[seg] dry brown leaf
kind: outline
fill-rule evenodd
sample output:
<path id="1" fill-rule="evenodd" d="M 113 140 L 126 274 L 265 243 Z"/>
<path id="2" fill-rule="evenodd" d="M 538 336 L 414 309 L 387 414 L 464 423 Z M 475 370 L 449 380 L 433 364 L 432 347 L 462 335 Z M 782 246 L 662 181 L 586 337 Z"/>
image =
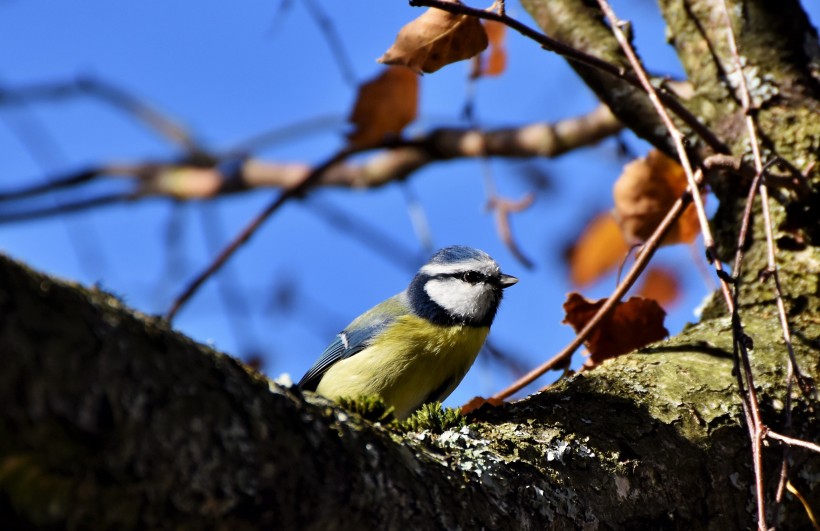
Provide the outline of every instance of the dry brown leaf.
<path id="1" fill-rule="evenodd" d="M 643 283 L 638 291 L 638 295 L 645 298 L 655 300 L 661 305 L 667 308 L 675 303 L 680 297 L 681 291 L 679 278 L 677 272 L 671 269 L 658 266 L 653 266 L 646 271 L 643 275 Z"/>
<path id="2" fill-rule="evenodd" d="M 466 404 L 461 407 L 461 411 L 462 415 L 466 415 L 471 412 L 476 410 L 487 404 L 493 407 L 496 407 L 503 404 L 505 402 L 503 400 L 494 398 L 485 398 L 476 396 L 472 399 Z"/>
<path id="3" fill-rule="evenodd" d="M 507 54 L 505 46 L 506 25 L 496 21 L 490 20 L 484 21 L 484 28 L 488 38 L 489 45 L 485 60 L 481 70 L 481 75 L 488 76 L 499 76 L 506 70 L 507 60 Z"/>
<path id="4" fill-rule="evenodd" d="M 647 157 L 633 161 L 625 166 L 623 172 L 614 185 L 613 192 L 615 207 L 615 216 L 627 241 L 631 243 L 639 243 L 647 240 L 675 202 L 687 188 L 687 180 L 684 170 L 677 162 L 656 150 L 651 150 Z M 689 205 L 667 235 L 661 244 L 691 243 L 700 231 L 696 212 L 693 205 Z"/>
<path id="5" fill-rule="evenodd" d="M 365 147 L 379 144 L 387 135 L 398 136 L 406 125 L 412 122 L 416 117 L 418 102 L 418 75 L 403 67 L 390 66 L 378 77 L 360 86 L 357 99 L 349 120 L 356 128 L 347 136 L 352 147 Z"/>
<path id="6" fill-rule="evenodd" d="M 465 15 L 452 14 L 435 8 L 430 8 L 420 16 L 402 28 L 393 44 L 378 61 L 385 64 L 406 66 L 417 73 L 432 73 L 448 64 L 473 57 L 484 50 L 488 44 L 487 35 L 479 19 Z M 452 3 L 461 3 L 456 0 Z"/>
<path id="7" fill-rule="evenodd" d="M 606 318 L 602 320 L 585 341 L 585 345 L 591 354 L 586 366 L 593 367 L 605 360 L 627 353 L 668 336 L 668 332 L 663 325 L 665 313 L 655 300 L 633 297 L 625 301 L 619 302 Z M 584 327 L 606 300 L 602 299 L 594 302 L 588 300 L 578 293 L 571 293 L 564 304 L 564 308 L 566 316 L 563 322 L 569 324 L 578 332 Z"/>
<path id="8" fill-rule="evenodd" d="M 627 255 L 629 248 L 624 239 L 620 229 L 611 213 L 602 213 L 591 220 L 587 225 L 568 254 L 571 280 L 574 285 L 584 286 L 598 279 L 603 275 L 617 266 Z"/>

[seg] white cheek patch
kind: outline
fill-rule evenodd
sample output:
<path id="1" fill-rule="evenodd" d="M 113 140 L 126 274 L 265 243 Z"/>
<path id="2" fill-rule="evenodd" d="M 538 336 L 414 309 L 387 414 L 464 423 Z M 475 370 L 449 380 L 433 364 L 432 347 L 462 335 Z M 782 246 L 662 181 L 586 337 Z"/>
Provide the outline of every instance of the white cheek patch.
<path id="1" fill-rule="evenodd" d="M 493 302 L 493 288 L 483 283 L 471 284 L 455 278 L 446 278 L 442 279 L 431 279 L 424 286 L 424 290 L 433 301 L 453 315 L 473 320 L 481 320 L 490 309 Z"/>

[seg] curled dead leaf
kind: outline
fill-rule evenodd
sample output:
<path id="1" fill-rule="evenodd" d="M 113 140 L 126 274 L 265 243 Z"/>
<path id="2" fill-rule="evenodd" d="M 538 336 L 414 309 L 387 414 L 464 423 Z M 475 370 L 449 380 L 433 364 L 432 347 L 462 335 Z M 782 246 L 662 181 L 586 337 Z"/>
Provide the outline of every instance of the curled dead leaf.
<path id="1" fill-rule="evenodd" d="M 418 75 L 403 67 L 389 66 L 376 78 L 361 85 L 349 120 L 356 127 L 347 137 L 353 147 L 363 147 L 380 144 L 387 136 L 398 136 L 404 128 L 416 118 L 418 102 Z"/>
<path id="2" fill-rule="evenodd" d="M 392 45 L 377 61 L 384 64 L 405 66 L 417 73 L 433 73 L 448 64 L 475 56 L 487 47 L 488 39 L 484 27 L 478 19 L 470 16 L 454 14 L 434 8 L 430 8 L 420 16 L 403 27 Z M 455 0 L 452 3 L 461 3 Z"/>
<path id="3" fill-rule="evenodd" d="M 605 360 L 627 353 L 668 336 L 668 332 L 663 325 L 666 313 L 654 300 L 637 297 L 633 297 L 625 301 L 619 302 L 608 316 L 604 318 L 592 332 L 584 343 L 591 354 L 586 366 L 593 367 Z M 576 332 L 580 331 L 593 317 L 606 300 L 590 301 L 577 293 L 571 293 L 564 304 L 564 308 L 566 316 L 563 322 L 571 325 Z"/>
<path id="4" fill-rule="evenodd" d="M 683 168 L 674 160 L 656 150 L 651 150 L 645 158 L 635 160 L 626 165 L 621 175 L 613 187 L 614 214 L 626 240 L 630 243 L 638 243 L 647 240 L 660 223 L 671 207 L 687 188 L 687 180 Z M 696 212 L 693 205 L 689 205 L 667 235 L 661 244 L 692 243 L 700 231 Z"/>
<path id="5" fill-rule="evenodd" d="M 589 222 L 568 253 L 568 258 L 571 280 L 574 285 L 583 286 L 595 281 L 618 265 L 627 255 L 629 247 L 623 237 L 620 229 L 612 214 L 607 212 L 598 215 Z"/>

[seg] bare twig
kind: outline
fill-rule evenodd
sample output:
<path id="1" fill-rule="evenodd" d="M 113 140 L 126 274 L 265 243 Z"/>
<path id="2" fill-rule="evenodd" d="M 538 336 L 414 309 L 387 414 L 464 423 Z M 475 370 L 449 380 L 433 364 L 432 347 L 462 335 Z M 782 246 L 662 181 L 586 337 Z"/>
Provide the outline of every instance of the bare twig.
<path id="1" fill-rule="evenodd" d="M 0 213 L 0 224 L 25 221 L 91 210 L 101 207 L 121 203 L 129 202 L 137 199 L 131 194 L 112 194 L 108 195 L 82 199 L 72 202 L 66 202 L 44 207 L 36 208 L 18 212 L 6 212 Z"/>
<path id="2" fill-rule="evenodd" d="M 11 89 L 0 89 L 0 104 L 17 104 L 40 100 L 59 99 L 83 93 L 93 96 L 137 118 L 163 136 L 189 152 L 194 153 L 205 152 L 186 129 L 162 113 L 116 86 L 100 79 L 89 77 L 80 77 L 72 81 L 39 84 Z"/>
<path id="3" fill-rule="evenodd" d="M 527 371 L 528 363 L 511 352 L 498 346 L 491 338 L 488 338 L 483 347 L 482 352 L 487 354 L 487 356 L 480 356 L 479 360 L 485 359 L 503 367 L 512 374 L 516 376 L 520 375 Z"/>
<path id="4" fill-rule="evenodd" d="M 68 159 L 57 139 L 43 121 L 37 114 L 29 111 L 24 103 L 18 110 L 24 112 L 10 113 L 4 118 L 7 124 L 33 159 L 46 174 L 44 179 L 48 184 L 52 169 L 64 165 Z M 61 221 L 65 229 L 73 251 L 84 270 L 94 277 L 100 276 L 97 272 L 106 270 L 107 259 L 105 251 L 98 245 L 97 227 L 90 223 L 83 223 L 81 227 L 75 222 L 65 219 Z M 68 202 L 60 197 L 53 197 L 54 208 L 62 208 Z"/>
<path id="5" fill-rule="evenodd" d="M 762 421 L 760 418 L 753 378 L 748 358 L 748 351 L 747 347 L 748 339 L 744 331 L 738 309 L 743 258 L 743 251 L 748 233 L 756 190 L 763 177 L 763 173 L 759 172 L 753 181 L 749 189 L 736 247 L 736 255 L 733 270 L 733 303 L 731 310 L 733 337 L 733 374 L 735 375 L 746 421 L 753 447 L 753 459 L 755 466 L 756 490 L 758 502 L 758 520 L 765 528 L 765 511 L 761 520 L 760 508 L 763 503 L 762 462 L 761 456 L 760 437 Z M 782 476 L 785 477 L 786 471 L 782 470 Z"/>
<path id="6" fill-rule="evenodd" d="M 357 83 L 357 77 L 354 70 L 352 62 L 345 51 L 344 42 L 340 37 L 333 22 L 321 8 L 315 0 L 304 0 L 304 5 L 310 15 L 316 23 L 325 39 L 345 82 L 353 88 Z"/>
<path id="7" fill-rule="evenodd" d="M 530 207 L 534 203 L 535 196 L 531 193 L 524 196 L 521 200 L 515 201 L 497 195 L 491 196 L 488 202 L 488 208 L 495 212 L 496 224 L 497 230 L 502 241 L 505 245 L 521 264 L 530 269 L 534 268 L 534 263 L 523 253 L 513 237 L 512 230 L 510 226 L 510 214 L 520 212 Z"/>
<path id="8" fill-rule="evenodd" d="M 672 120 L 659 96 L 659 92 L 655 89 L 622 29 L 624 22 L 618 19 L 611 7 L 605 0 L 599 0 L 599 4 L 609 22 L 615 37 L 627 57 L 635 72 L 641 87 L 643 88 L 664 124 L 676 148 L 679 160 L 685 172 L 689 186 L 692 191 L 693 199 L 705 246 L 710 257 L 709 261 L 715 261 L 714 252 L 714 241 L 710 231 L 701 195 L 695 184 L 695 178 L 693 168 L 684 145 L 684 137 Z"/>
<path id="9" fill-rule="evenodd" d="M 365 219 L 349 213 L 327 201 L 316 200 L 315 196 L 304 203 L 314 215 L 323 220 L 331 227 L 342 232 L 378 254 L 395 265 L 409 271 L 415 272 L 423 260 L 423 256 L 418 252 L 403 245 L 377 225 L 372 224 Z"/>
<path id="10" fill-rule="evenodd" d="M 500 14 L 491 10 L 487 11 L 469 7 L 463 4 L 438 0 L 410 0 L 410 6 L 419 6 L 432 7 L 452 13 L 469 15 L 478 18 L 497 21 L 504 24 L 539 44 L 544 48 L 576 62 L 595 68 L 625 81 L 638 88 L 642 88 L 641 81 L 632 73 L 625 70 L 621 67 L 589 54 L 550 37 L 505 14 Z M 657 93 L 658 98 L 717 153 L 728 153 L 728 148 L 714 133 L 705 126 L 672 94 L 664 90 Z"/>
<path id="11" fill-rule="evenodd" d="M 800 447 L 805 448 L 817 453 L 820 453 L 820 445 L 803 440 L 786 436 L 770 430 L 766 430 L 765 436 L 782 442 L 790 446 Z"/>
<path id="12" fill-rule="evenodd" d="M 764 227 L 766 236 L 768 273 L 774 280 L 777 307 L 784 340 L 786 344 L 790 363 L 799 382 L 802 378 L 795 356 L 789 329 L 789 325 L 780 284 L 775 254 L 774 239 L 772 231 L 772 221 L 769 207 L 768 188 L 765 178 L 758 184 L 764 221 Z M 765 174 L 765 170 L 771 163 L 764 166 L 762 159 L 755 121 L 748 87 L 737 48 L 734 32 L 725 0 L 721 3 L 727 28 L 729 46 L 738 72 L 741 101 L 745 117 L 745 123 L 753 154 L 755 169 L 759 175 Z"/>
<path id="13" fill-rule="evenodd" d="M 643 246 L 643 250 L 637 257 L 631 268 L 606 301 L 584 327 L 568 345 L 552 358 L 529 372 L 505 389 L 495 394 L 492 399 L 503 400 L 511 396 L 554 368 L 564 365 L 569 358 L 584 342 L 600 323 L 607 316 L 626 293 L 635 283 L 649 262 L 665 236 L 691 201 L 691 193 L 688 189 L 672 206 L 664 218 Z"/>
<path id="14" fill-rule="evenodd" d="M 487 209 L 495 213 L 496 226 L 497 232 L 501 240 L 515 258 L 527 269 L 532 269 L 535 265 L 523 252 L 513 237 L 510 221 L 511 214 L 525 210 L 532 204 L 535 198 L 534 194 L 529 194 L 517 202 L 510 200 L 499 195 L 495 183 L 492 169 L 486 148 L 486 143 L 479 146 L 482 151 L 480 162 L 484 178 L 485 192 L 487 196 Z M 465 105 L 465 117 L 476 131 L 480 131 L 473 111 L 474 107 L 474 93 L 471 89 Z M 475 79 L 471 78 L 470 88 L 474 86 Z M 500 10 L 504 7 L 502 3 Z"/>
<path id="15" fill-rule="evenodd" d="M 361 164 L 337 164 L 324 173 L 315 185 L 353 187 L 374 187 L 404 179 L 417 170 L 434 161 L 489 156 L 520 157 L 555 157 L 576 148 L 596 143 L 623 128 L 606 106 L 602 105 L 587 114 L 562 120 L 553 124 L 537 123 L 515 128 L 506 128 L 483 131 L 460 128 L 439 128 L 413 141 L 391 143 L 392 148 L 372 157 Z M 232 150 L 207 164 L 187 159 L 180 162 L 151 161 L 129 164 L 107 164 L 54 178 L 48 183 L 0 193 L 0 201 L 14 201 L 78 187 L 103 178 L 130 178 L 136 187 L 126 195 L 129 200 L 153 196 L 168 196 L 179 200 L 209 198 L 264 187 L 292 188 L 312 172 L 310 165 L 302 163 L 279 163 L 238 156 L 246 149 L 257 148 L 263 143 L 282 140 L 282 133 L 292 128 L 284 128 L 244 143 L 241 150 Z M 54 210 L 21 210 L 6 217 L 5 221 L 34 218 L 60 213 Z M 305 122 L 305 126 L 312 131 L 320 122 Z M 67 207 L 70 212 L 79 208 Z"/>
<path id="16" fill-rule="evenodd" d="M 105 168 L 90 168 L 92 169 L 83 170 L 56 177 L 47 178 L 46 182 L 23 188 L 6 192 L 0 192 L 0 201 L 11 201 L 23 199 L 34 196 L 49 193 L 81 184 L 92 180 L 103 174 L 101 171 Z"/>
<path id="17" fill-rule="evenodd" d="M 792 421 L 791 408 L 791 391 L 793 378 L 796 378 L 801 389 L 808 394 L 808 386 L 801 373 L 795 357 L 777 266 L 767 185 L 765 179 L 752 184 L 759 187 L 767 252 L 767 274 L 773 278 L 776 303 L 783 336 L 788 351 L 787 391 L 785 405 L 785 427 L 790 430 Z M 768 166 L 763 164 L 751 98 L 739 54 L 733 27 L 725 0 L 721 4 L 727 30 L 728 42 L 735 68 L 738 74 L 740 98 L 756 170 L 759 176 L 763 176 Z M 758 413 L 755 419 L 755 430 L 752 436 L 758 506 L 758 526 L 761 530 L 766 528 L 765 496 L 762 466 L 762 441 L 768 430 L 760 419 Z M 784 450 L 781 469 L 781 475 L 777 491 L 780 494 L 788 480 L 788 453 Z M 751 394 L 753 382 L 747 378 Z M 806 441 L 807 445 L 816 446 Z"/>
<path id="18" fill-rule="evenodd" d="M 252 320 L 246 318 L 251 313 L 247 299 L 239 282 L 232 283 L 228 279 L 233 278 L 239 279 L 239 275 L 234 274 L 230 269 L 225 269 L 216 279 L 219 296 L 223 307 L 223 313 L 236 342 L 240 346 L 239 352 L 246 353 L 259 351 L 258 345 L 262 344 L 255 332 Z M 218 205 L 207 203 L 199 205 L 197 209 L 204 238 L 209 252 L 216 252 L 224 239 L 222 232 L 223 223 L 219 218 L 219 210 Z"/>
<path id="19" fill-rule="evenodd" d="M 347 122 L 345 116 L 333 114 L 326 114 L 312 117 L 255 134 L 235 144 L 227 150 L 218 153 L 219 158 L 242 156 L 252 153 L 257 153 L 261 150 L 273 146 L 280 146 L 286 143 L 296 141 L 309 136 L 335 129 L 340 129 Z"/>
<path id="20" fill-rule="evenodd" d="M 375 148 L 371 147 L 368 148 L 347 148 L 338 152 L 314 168 L 303 180 L 293 187 L 283 190 L 274 201 L 252 220 L 240 233 L 216 258 L 209 266 L 196 277 L 176 299 L 165 316 L 167 320 L 171 321 L 180 309 L 196 292 L 203 283 L 220 269 L 234 253 L 252 237 L 260 226 L 287 201 L 295 197 L 301 196 L 314 186 L 326 171 L 338 163 L 357 153 Z"/>
<path id="21" fill-rule="evenodd" d="M 432 254 L 434 250 L 434 246 L 432 236 L 432 232 L 430 226 L 423 204 L 413 190 L 409 183 L 403 181 L 400 186 L 407 209 L 407 213 L 415 235 L 420 245 L 428 254 Z"/>
<path id="22" fill-rule="evenodd" d="M 739 385 L 753 448 L 753 457 L 758 515 L 758 529 L 766 530 L 766 514 L 762 455 L 763 425 L 759 410 L 758 401 L 748 354 L 750 339 L 744 332 L 737 308 L 737 289 L 733 297 L 729 289 L 729 280 L 715 254 L 714 243 L 699 194 L 695 191 L 694 200 L 709 260 L 713 265 L 720 280 L 721 290 L 732 315 L 733 333 L 733 341 L 736 364 L 741 363 L 743 372 L 737 371 Z M 642 66 L 622 29 L 623 23 L 619 20 L 606 0 L 597 0 L 611 26 L 613 33 L 637 74 L 652 103 L 671 135 L 691 188 L 695 189 L 694 182 L 694 174 L 683 143 L 683 135 L 679 132 L 667 113 L 644 71 Z M 763 173 L 763 167 L 760 161 L 756 136 L 750 136 L 756 153 L 756 167 L 758 175 Z M 762 200 L 765 204 L 765 187 L 761 187 Z M 745 377 L 746 392 L 743 391 Z M 748 104 L 747 96 L 744 103 Z"/>

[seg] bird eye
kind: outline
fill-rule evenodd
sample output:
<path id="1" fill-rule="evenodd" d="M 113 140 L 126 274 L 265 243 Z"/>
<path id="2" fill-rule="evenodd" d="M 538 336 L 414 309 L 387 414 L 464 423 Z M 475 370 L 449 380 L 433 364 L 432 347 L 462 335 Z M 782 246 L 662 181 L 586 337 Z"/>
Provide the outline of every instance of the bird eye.
<path id="1" fill-rule="evenodd" d="M 467 283 L 475 284 L 482 281 L 485 277 L 481 274 L 475 271 L 468 271 L 463 273 L 461 277 L 463 281 L 469 282 Z"/>

